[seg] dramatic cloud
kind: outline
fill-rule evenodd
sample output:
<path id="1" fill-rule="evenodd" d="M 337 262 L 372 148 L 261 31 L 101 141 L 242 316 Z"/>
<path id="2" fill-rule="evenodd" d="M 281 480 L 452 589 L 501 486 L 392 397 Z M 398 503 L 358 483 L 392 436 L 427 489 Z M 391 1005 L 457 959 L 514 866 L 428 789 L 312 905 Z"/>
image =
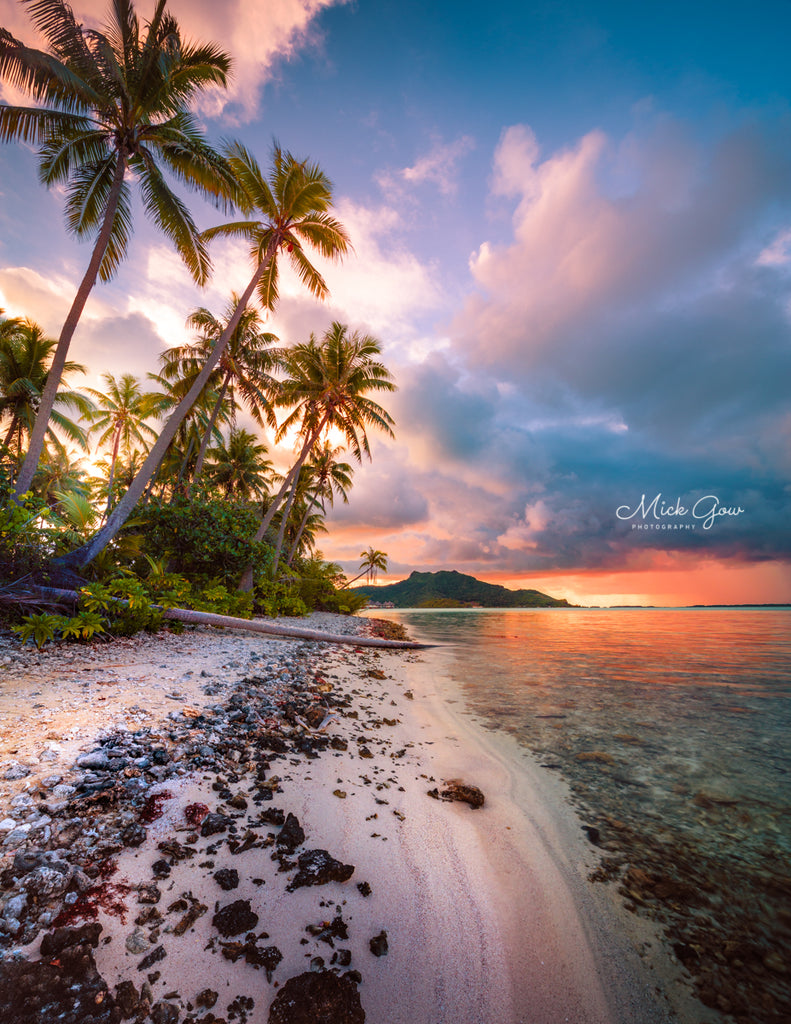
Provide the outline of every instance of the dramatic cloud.
<path id="1" fill-rule="evenodd" d="M 321 37 L 315 26 L 315 18 L 324 9 L 346 0 L 269 0 L 265 5 L 256 0 L 224 0 L 219 4 L 214 0 L 171 0 L 171 8 L 191 36 L 200 39 L 221 40 L 224 47 L 234 57 L 234 74 L 230 90 L 217 92 L 203 104 L 204 112 L 216 117 L 225 110 L 242 122 L 249 121 L 257 114 L 262 86 L 275 75 L 278 61 L 287 60 L 304 47 L 317 45 Z"/>
<path id="2" fill-rule="evenodd" d="M 533 132 L 521 125 L 505 131 L 495 157 L 492 184 L 493 202 L 516 201 L 511 239 L 481 244 L 469 264 L 477 289 L 450 326 L 447 359 L 434 356 L 407 371 L 401 406 L 410 425 L 407 445 L 420 466 L 459 460 L 468 486 L 477 480 L 489 498 L 500 492 L 502 499 L 496 510 L 486 500 L 475 509 L 477 555 L 467 539 L 470 558 L 528 570 L 624 564 L 663 549 L 715 550 L 736 560 L 791 555 L 786 531 L 789 421 L 787 383 L 791 376 L 787 230 L 774 227 L 777 206 L 790 201 L 789 152 L 771 143 L 771 131 L 745 126 L 708 148 L 690 142 L 679 127 L 663 122 L 651 137 L 613 145 L 601 132 L 590 133 L 566 150 L 542 158 Z M 644 493 L 672 496 L 719 493 L 723 502 L 746 508 L 742 518 L 705 533 L 641 536 L 639 548 L 615 517 L 615 507 Z"/>
<path id="3" fill-rule="evenodd" d="M 613 321 L 636 310 L 668 308 L 698 293 L 727 285 L 721 278 L 723 263 L 734 257 L 748 234 L 765 229 L 773 203 L 791 199 L 789 152 L 776 152 L 765 135 L 754 128 L 743 128 L 722 141 L 710 152 L 686 140 L 681 130 L 664 124 L 647 140 L 631 139 L 616 149 L 600 131 L 588 134 L 574 146 L 541 161 L 537 140 L 523 125 L 506 130 L 495 157 L 493 190 L 496 197 L 516 199 L 512 242 L 502 245 L 483 243 L 471 259 L 471 272 L 482 293 L 471 300 L 457 324 L 459 337 L 478 363 L 528 374 L 538 365 L 563 363 L 594 347 L 589 344 L 592 329 L 612 330 Z"/>

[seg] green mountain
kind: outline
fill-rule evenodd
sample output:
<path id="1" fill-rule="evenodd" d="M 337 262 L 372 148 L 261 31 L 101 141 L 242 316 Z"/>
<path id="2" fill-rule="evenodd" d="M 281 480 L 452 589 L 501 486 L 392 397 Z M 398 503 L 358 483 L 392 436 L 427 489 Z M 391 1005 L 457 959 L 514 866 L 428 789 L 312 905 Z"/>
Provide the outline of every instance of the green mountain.
<path id="1" fill-rule="evenodd" d="M 536 590 L 510 590 L 502 586 L 487 583 L 456 571 L 444 571 L 425 573 L 413 571 L 407 579 L 394 584 L 382 586 L 363 586 L 352 589 L 376 602 L 391 602 L 396 608 L 439 607 L 465 607 L 474 606 L 508 608 L 531 607 L 570 607 L 566 599 L 555 599 Z"/>

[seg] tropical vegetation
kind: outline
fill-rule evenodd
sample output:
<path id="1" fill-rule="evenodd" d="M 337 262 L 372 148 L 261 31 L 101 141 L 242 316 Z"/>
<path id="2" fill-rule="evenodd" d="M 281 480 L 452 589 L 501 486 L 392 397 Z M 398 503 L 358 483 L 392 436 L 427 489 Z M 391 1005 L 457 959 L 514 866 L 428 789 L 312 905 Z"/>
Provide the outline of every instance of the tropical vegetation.
<path id="1" fill-rule="evenodd" d="M 284 260 L 310 296 L 322 301 L 330 293 L 314 259 L 339 260 L 351 249 L 347 231 L 333 213 L 333 185 L 317 163 L 296 157 L 275 142 L 266 169 L 237 141 L 215 150 L 199 129 L 192 109 L 203 90 L 226 87 L 232 59 L 213 43 L 188 43 L 163 0 L 155 0 L 150 20 L 142 22 L 130 0 L 112 0 L 106 29 L 101 32 L 81 26 L 64 0 L 29 0 L 27 10 L 48 48 L 37 51 L 0 28 L 0 79 L 31 98 L 29 107 L 0 103 L 0 141 L 35 147 L 42 183 L 64 192 L 68 230 L 92 243 L 88 265 L 57 341 L 32 320 L 0 314 L 0 592 L 20 594 L 23 583 L 78 586 L 82 597 L 74 615 L 35 611 L 19 624 L 20 637 L 42 643 L 54 638 L 78 639 L 160 625 L 159 607 L 175 603 L 234 614 L 300 614 L 315 606 L 351 613 L 365 602 L 349 588 L 340 566 L 324 560 L 316 545 L 334 500 L 349 501 L 355 463 L 371 458 L 370 431 L 392 436 L 393 419 L 377 399 L 395 388 L 378 339 L 338 322 L 289 346 L 264 329 L 265 317 L 277 307 Z M 107 281 L 119 271 L 132 239 L 132 187 L 138 188 L 144 212 L 171 242 L 199 286 L 212 272 L 208 247 L 214 239 L 241 240 L 250 254 L 250 277 L 219 314 L 199 305 L 184 317 L 194 340 L 167 349 L 145 377 L 104 372 L 100 388 L 73 389 L 72 378 L 88 370 L 66 357 L 87 299 L 97 280 Z M 178 189 L 183 186 L 208 197 L 233 219 L 200 231 Z M 371 580 L 386 564 L 384 553 L 376 551 L 366 570 Z M 276 471 L 286 440 L 294 445 L 285 471 Z"/>

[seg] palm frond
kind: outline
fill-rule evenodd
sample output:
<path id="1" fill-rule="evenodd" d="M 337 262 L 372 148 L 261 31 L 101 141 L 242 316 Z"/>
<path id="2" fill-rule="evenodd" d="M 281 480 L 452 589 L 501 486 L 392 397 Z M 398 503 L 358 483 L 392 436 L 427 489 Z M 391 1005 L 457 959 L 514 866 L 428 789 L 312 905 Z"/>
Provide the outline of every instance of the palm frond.
<path id="1" fill-rule="evenodd" d="M 60 111 L 43 108 L 34 108 L 0 104 L 0 142 L 9 142 L 20 141 L 36 145 L 58 137 L 66 131 L 88 129 L 91 122 L 79 115 L 64 114 Z"/>
<path id="2" fill-rule="evenodd" d="M 67 181 L 74 170 L 82 165 L 99 164 L 107 160 L 110 155 L 106 136 L 104 132 L 95 130 L 88 120 L 68 126 L 69 132 L 64 132 L 59 124 L 57 133 L 49 132 L 40 149 L 39 178 L 43 184 L 50 185 Z"/>
<path id="3" fill-rule="evenodd" d="M 140 184 L 144 208 L 149 217 L 174 244 L 179 254 L 196 282 L 201 285 L 205 284 L 211 273 L 211 261 L 200 234 L 187 208 L 168 186 L 151 155 L 145 148 L 141 148 L 140 155 L 130 160 L 130 165 L 140 174 Z"/>

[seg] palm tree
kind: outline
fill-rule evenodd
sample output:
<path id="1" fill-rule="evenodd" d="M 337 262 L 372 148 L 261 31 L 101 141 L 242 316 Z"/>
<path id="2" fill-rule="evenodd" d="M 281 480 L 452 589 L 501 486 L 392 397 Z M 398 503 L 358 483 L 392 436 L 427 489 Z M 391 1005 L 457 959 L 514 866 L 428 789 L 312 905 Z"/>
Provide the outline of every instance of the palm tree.
<path id="1" fill-rule="evenodd" d="M 207 473 L 212 484 L 220 489 L 227 497 L 248 500 L 252 498 L 261 498 L 265 495 L 272 470 L 272 463 L 266 458 L 267 450 L 266 446 L 257 442 L 255 436 L 246 430 L 232 428 L 228 442 L 209 449 L 209 461 Z"/>
<path id="2" fill-rule="evenodd" d="M 371 336 L 349 331 L 347 326 L 334 321 L 318 343 L 313 334 L 308 342 L 293 347 L 286 355 L 286 378 L 282 381 L 276 404 L 292 410 L 280 426 L 275 440 L 280 440 L 290 430 L 296 428 L 301 442 L 297 458 L 282 485 L 260 527 L 256 539 L 261 540 L 283 497 L 324 431 L 335 429 L 341 432 L 357 461 L 361 463 L 363 452 L 371 457 L 366 427 L 377 427 L 393 438 L 392 417 L 367 395 L 371 391 L 392 391 L 396 388 L 386 367 L 375 358 L 381 353 L 380 343 Z"/>
<path id="3" fill-rule="evenodd" d="M 33 22 L 48 42 L 48 53 L 28 47 L 0 28 L 0 76 L 29 94 L 36 105 L 28 107 L 0 104 L 0 141 L 39 145 L 39 176 L 44 184 L 66 186 L 66 225 L 76 237 L 94 239 L 91 258 L 64 324 L 23 467 L 17 479 L 17 494 L 28 490 L 43 448 L 47 426 L 74 332 L 96 279 L 110 280 L 125 256 L 133 226 L 128 174 L 138 183 L 146 214 L 173 243 L 197 283 L 205 283 L 210 269 L 208 254 L 186 206 L 167 183 L 162 171 L 166 168 L 180 182 L 208 195 L 231 197 L 234 183 L 224 161 L 206 144 L 188 107 L 203 89 L 226 85 L 231 59 L 215 45 L 183 42 L 178 22 L 166 11 L 166 0 L 156 0 L 151 21 L 141 27 L 131 0 L 112 0 L 106 32 L 84 29 L 65 0 L 36 0 L 28 5 Z"/>
<path id="4" fill-rule="evenodd" d="M 41 328 L 30 320 L 7 320 L 0 323 L 0 419 L 6 432 L 0 443 L 20 460 L 24 449 L 24 440 L 31 432 L 52 375 L 51 357 L 57 342 L 45 337 Z M 59 445 L 54 428 L 62 432 L 68 440 L 87 450 L 86 433 L 74 420 L 59 410 L 53 410 L 45 437 Z M 60 389 L 55 392 L 54 403 L 85 416 L 93 409 L 93 404 L 85 395 L 76 391 Z M 62 379 L 72 373 L 84 373 L 86 368 L 77 362 L 68 361 L 63 365 Z"/>
<path id="5" fill-rule="evenodd" d="M 248 216 L 258 215 L 260 219 L 219 226 L 203 233 L 206 239 L 223 236 L 248 238 L 255 270 L 235 310 L 191 387 L 169 419 L 132 485 L 113 511 L 102 529 L 87 543 L 59 562 L 74 568 L 86 565 L 115 535 L 138 502 L 184 418 L 202 392 L 256 290 L 265 307 L 272 309 L 277 303 L 278 258 L 283 249 L 307 289 L 318 298 L 324 298 L 329 292 L 321 275 L 308 259 L 305 249 L 314 249 L 327 258 L 336 258 L 347 251 L 349 244 L 345 228 L 329 214 L 332 203 L 332 185 L 318 166 L 299 161 L 275 144 L 272 169 L 268 177 L 264 175 L 254 158 L 237 142 L 228 147 L 228 160 L 242 193 L 239 205 Z"/>
<path id="6" fill-rule="evenodd" d="M 202 471 L 209 441 L 223 406 L 227 405 L 228 417 L 234 423 L 237 406 L 237 395 L 259 426 L 276 426 L 271 397 L 277 385 L 270 372 L 280 364 L 281 352 L 271 347 L 278 342 L 277 336 L 261 331 L 262 319 L 257 309 L 247 308 L 241 316 L 215 369 L 206 386 L 217 395 L 202 439 L 192 479 L 197 480 Z M 223 321 L 218 319 L 205 307 L 198 308 L 188 317 L 187 325 L 203 332 L 196 343 L 172 348 L 161 354 L 162 376 L 168 380 L 181 379 L 183 386 L 188 385 L 198 376 L 216 341 L 231 318 L 240 298 L 234 292 Z"/>
<path id="7" fill-rule="evenodd" d="M 322 513 L 326 515 L 326 501 L 333 505 L 336 494 L 341 497 L 344 503 L 348 503 L 348 492 L 352 484 L 352 468 L 348 463 L 336 461 L 343 448 L 334 448 L 326 441 L 324 446 L 314 452 L 311 461 L 305 464 L 303 474 L 307 477 L 306 488 L 308 499 L 305 503 L 305 508 L 286 561 L 286 565 L 291 565 L 304 531 L 315 509 L 320 508 Z"/>
<path id="8" fill-rule="evenodd" d="M 107 502 L 104 517 L 108 515 L 112 506 L 114 477 L 119 454 L 131 461 L 133 451 L 138 444 L 147 451 L 149 442 L 157 438 L 156 431 L 145 421 L 153 414 L 155 395 L 143 392 L 139 381 L 131 374 L 124 374 L 118 379 L 108 372 L 101 375 L 107 389 L 106 393 L 90 388 L 86 389 L 98 403 L 96 410 L 89 416 L 94 431 L 101 432 L 97 442 L 100 447 L 109 446 L 111 451 L 108 473 Z"/>
<path id="9" fill-rule="evenodd" d="M 370 449 L 365 427 L 376 426 L 392 437 L 392 417 L 367 395 L 368 391 L 395 390 L 389 371 L 375 357 L 381 353 L 380 343 L 371 336 L 349 331 L 346 326 L 335 321 L 324 335 L 320 345 L 312 335 L 309 342 L 292 348 L 286 358 L 287 377 L 282 383 L 276 404 L 292 407 L 291 413 L 281 424 L 276 439 L 282 438 L 287 431 L 295 427 L 302 442 L 299 454 L 263 519 L 254 539 L 261 541 L 287 490 L 291 489 L 287 509 L 283 515 L 286 520 L 302 466 L 320 439 L 323 432 L 334 428 L 344 433 L 347 445 L 360 463 L 363 451 L 370 457 Z M 252 567 L 248 567 L 240 582 L 240 589 L 249 590 L 252 586 Z M 275 569 L 282 538 L 282 525 L 276 543 Z"/>
<path id="10" fill-rule="evenodd" d="M 366 575 L 369 584 L 372 584 L 375 580 L 379 570 L 386 572 L 388 565 L 388 561 L 386 553 L 371 547 L 362 552 L 360 557 L 363 559 L 360 566 L 363 571 L 346 584 L 347 588 L 358 579 Z"/>
<path id="11" fill-rule="evenodd" d="M 90 484 L 85 480 L 86 473 L 80 457 L 75 457 L 75 453 L 67 451 L 62 445 L 58 444 L 51 450 L 46 449 L 33 481 L 33 488 L 36 494 L 43 498 L 50 508 L 54 508 L 58 500 L 55 492 L 74 493 L 83 496 L 87 496 Z"/>

